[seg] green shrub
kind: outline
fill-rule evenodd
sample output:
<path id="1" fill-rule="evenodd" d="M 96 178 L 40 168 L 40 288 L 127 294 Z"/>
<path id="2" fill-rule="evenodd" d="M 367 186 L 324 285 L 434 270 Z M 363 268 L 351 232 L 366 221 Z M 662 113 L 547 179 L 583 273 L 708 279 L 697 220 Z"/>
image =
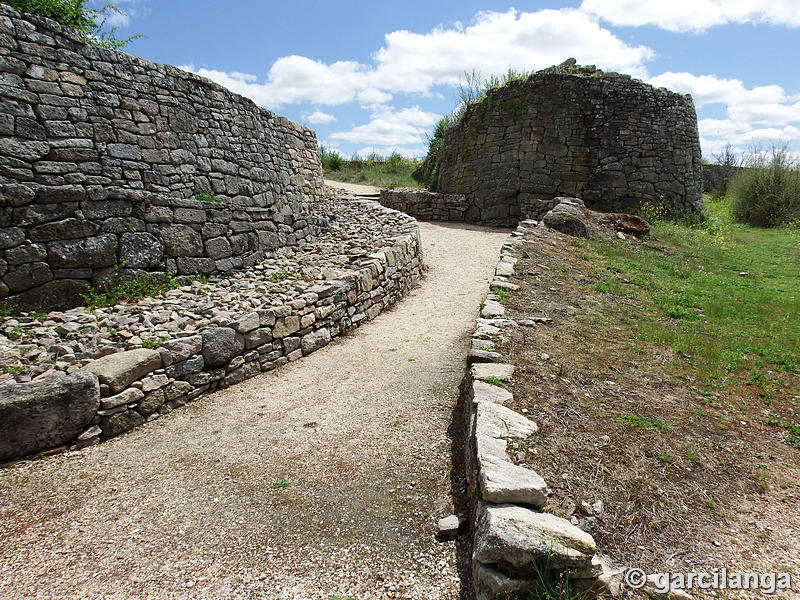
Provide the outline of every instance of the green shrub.
<path id="1" fill-rule="evenodd" d="M 732 200 L 732 214 L 736 221 L 754 226 L 773 227 L 790 224 L 800 219 L 800 171 L 784 149 L 773 148 L 770 156 L 759 153 L 748 161 L 747 168 L 738 173 L 731 182 L 728 188 L 728 192 Z"/>
<path id="2" fill-rule="evenodd" d="M 92 308 L 110 306 L 124 302 L 134 302 L 142 298 L 160 295 L 170 290 L 180 287 L 180 283 L 168 275 L 158 276 L 145 275 L 135 279 L 120 282 L 114 285 L 107 287 L 91 286 L 85 293 L 81 294 L 86 306 Z"/>
<path id="3" fill-rule="evenodd" d="M 125 39 L 116 38 L 117 27 L 106 28 L 106 24 L 112 13 L 126 14 L 114 4 L 106 3 L 100 8 L 86 8 L 87 0 L 2 0 L 19 12 L 31 13 L 52 19 L 64 26 L 75 29 L 83 34 L 85 43 L 108 48 L 119 48 L 123 47 L 133 40 L 144 37 L 140 34 L 136 34 Z"/>
<path id="4" fill-rule="evenodd" d="M 344 160 L 337 150 L 327 150 L 324 146 L 320 146 L 319 152 L 322 166 L 325 171 L 340 171 L 344 164 Z"/>

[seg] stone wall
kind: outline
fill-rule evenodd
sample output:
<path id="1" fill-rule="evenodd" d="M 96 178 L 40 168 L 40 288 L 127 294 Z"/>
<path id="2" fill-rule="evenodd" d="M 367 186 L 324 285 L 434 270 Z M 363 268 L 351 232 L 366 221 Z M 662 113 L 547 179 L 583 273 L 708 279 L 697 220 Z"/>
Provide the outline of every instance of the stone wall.
<path id="1" fill-rule="evenodd" d="M 0 322 L 0 348 L 4 374 L 0 375 L 0 462 L 61 446 L 76 449 L 106 440 L 166 414 L 206 393 L 238 383 L 312 353 L 387 309 L 418 281 L 422 273 L 421 244 L 416 220 L 373 202 L 353 200 L 329 210 L 332 215 L 344 215 L 345 222 L 336 227 L 336 223 L 309 249 L 276 265 L 259 264 L 231 278 L 205 284 L 198 281 L 157 298 L 148 298 L 135 305 L 121 305 L 86 312 L 81 309 L 49 314 L 43 322 L 27 315 Z M 17 356 L 15 364 L 6 364 L 11 353 Z"/>
<path id="2" fill-rule="evenodd" d="M 518 222 L 522 207 L 527 207 L 528 217 L 536 219 L 535 205 L 558 196 L 579 197 L 593 210 L 636 213 L 643 201 L 665 206 L 674 215 L 700 210 L 702 179 L 700 149 L 695 110 L 691 97 L 652 87 L 628 76 L 575 66 L 573 58 L 562 65 L 539 72 L 524 81 L 513 82 L 489 93 L 486 99 L 467 110 L 460 124 L 446 132 L 440 156 L 428 158 L 440 161 L 437 192 L 464 195 L 468 204 L 466 221 L 510 225 Z"/>
<path id="3" fill-rule="evenodd" d="M 313 234 L 312 207 L 324 194 L 315 134 L 199 76 L 119 52 L 82 44 L 79 34 L 44 18 L 18 14 L 0 3 L 0 229 L 0 298 L 24 308 L 76 305 L 79 293 L 93 278 L 102 280 L 115 265 L 124 269 L 182 274 L 228 271 L 261 259 L 283 246 L 298 244 Z"/>

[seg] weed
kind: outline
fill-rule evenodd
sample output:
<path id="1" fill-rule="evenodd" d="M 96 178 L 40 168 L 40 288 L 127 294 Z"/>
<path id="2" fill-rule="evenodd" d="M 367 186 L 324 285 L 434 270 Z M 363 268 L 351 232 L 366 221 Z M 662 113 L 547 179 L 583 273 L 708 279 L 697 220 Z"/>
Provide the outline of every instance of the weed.
<path id="1" fill-rule="evenodd" d="M 162 336 L 157 338 L 142 338 L 142 347 L 150 349 L 154 349 L 159 347 L 170 338 L 167 336 Z"/>
<path id="2" fill-rule="evenodd" d="M 663 420 L 656 418 L 650 419 L 634 414 L 626 414 L 614 419 L 618 423 L 627 424 L 638 428 L 649 429 L 647 430 L 657 429 L 663 432 L 669 432 L 670 428 Z"/>
<path id="3" fill-rule="evenodd" d="M 290 480 L 283 478 L 274 482 L 272 486 L 275 489 L 281 489 L 290 487 L 293 484 Z"/>
<path id="4" fill-rule="evenodd" d="M 5 374 L 16 375 L 22 374 L 27 369 L 21 365 L 14 365 L 0 364 L 0 372 Z"/>
<path id="5" fill-rule="evenodd" d="M 484 379 L 485 382 L 495 386 L 501 387 L 503 386 L 503 382 L 498 378 L 493 376 L 489 376 Z"/>
<path id="6" fill-rule="evenodd" d="M 40 322 L 44 321 L 48 318 L 48 314 L 41 312 L 35 311 L 31 313 L 31 317 Z"/>
<path id="7" fill-rule="evenodd" d="M 4 301 L 0 306 L 0 319 L 4 319 L 13 315 L 16 314 L 17 309 L 15 305 L 10 304 Z"/>
<path id="8" fill-rule="evenodd" d="M 144 275 L 135 279 L 120 282 L 114 285 L 106 287 L 96 286 L 90 286 L 85 293 L 81 294 L 86 306 L 92 308 L 97 308 L 114 305 L 124 302 L 134 302 L 145 297 L 158 296 L 172 289 L 180 287 L 179 283 L 169 275 L 157 276 Z"/>
<path id="9" fill-rule="evenodd" d="M 210 194 L 205 192 L 200 192 L 195 195 L 195 199 L 202 202 L 211 203 L 216 203 L 218 204 L 224 202 L 220 199 L 216 198 Z"/>
<path id="10" fill-rule="evenodd" d="M 6 334 L 7 337 L 12 340 L 19 340 L 24 338 L 30 335 L 19 325 L 14 325 Z"/>
<path id="11" fill-rule="evenodd" d="M 534 563 L 530 580 L 532 584 L 526 591 L 524 596 L 518 596 L 527 600 L 587 600 L 593 597 L 589 591 L 579 591 L 575 586 L 570 578 L 569 573 L 559 572 L 552 567 L 553 554 L 552 550 L 546 557 L 544 561 L 539 560 Z"/>

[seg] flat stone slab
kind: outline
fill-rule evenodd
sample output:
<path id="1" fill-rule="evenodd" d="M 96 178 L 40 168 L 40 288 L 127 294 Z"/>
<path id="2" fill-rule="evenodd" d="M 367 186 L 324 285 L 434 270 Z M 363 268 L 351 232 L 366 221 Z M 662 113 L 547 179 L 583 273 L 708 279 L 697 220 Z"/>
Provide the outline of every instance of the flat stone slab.
<path id="1" fill-rule="evenodd" d="M 471 375 L 474 380 L 479 380 L 484 381 L 489 378 L 495 378 L 504 382 L 512 381 L 515 369 L 515 365 L 499 363 L 477 363 L 471 366 Z"/>
<path id="2" fill-rule="evenodd" d="M 533 470 L 515 465 L 508 460 L 494 456 L 485 456 L 479 459 L 479 482 L 481 490 L 481 495 L 484 501 L 495 504 L 514 503 L 525 504 L 540 508 L 545 505 L 548 499 L 548 488 L 546 482 Z"/>
<path id="3" fill-rule="evenodd" d="M 514 265 L 517 261 L 512 262 L 504 260 L 498 262 L 496 267 L 495 274 L 496 276 L 507 277 L 514 275 L 515 271 L 514 269 Z"/>
<path id="4" fill-rule="evenodd" d="M 513 394 L 504 388 L 479 380 L 473 382 L 470 394 L 474 403 L 486 402 L 490 402 L 498 404 L 505 404 L 513 399 Z"/>
<path id="5" fill-rule="evenodd" d="M 155 350 L 142 348 L 112 354 L 92 361 L 86 365 L 85 370 L 95 374 L 101 383 L 108 385 L 112 394 L 117 394 L 126 388 L 134 381 L 162 366 L 161 354 Z"/>
<path id="6" fill-rule="evenodd" d="M 506 567 L 510 571 L 524 572 L 530 570 L 536 562 L 545 560 L 551 553 L 550 564 L 553 569 L 582 568 L 590 565 L 596 549 L 595 541 L 590 535 L 564 519 L 548 513 L 541 513 L 515 505 L 484 505 L 479 508 L 474 551 L 474 559 L 485 565 L 496 565 Z"/>
<path id="7" fill-rule="evenodd" d="M 98 379 L 92 373 L 78 372 L 73 374 L 27 383 L 7 383 L 0 385 L 0 462 L 56 447 L 73 440 L 89 426 L 100 404 Z"/>
<path id="8" fill-rule="evenodd" d="M 485 300 L 481 313 L 481 317 L 488 318 L 502 317 L 505 313 L 505 307 L 497 301 L 493 300 Z"/>
<path id="9" fill-rule="evenodd" d="M 476 435 L 483 435 L 488 437 L 506 439 L 511 438 L 524 439 L 538 431 L 537 424 L 512 410 L 504 406 L 488 402 L 482 402 L 477 405 L 476 412 L 476 424 L 475 431 Z"/>

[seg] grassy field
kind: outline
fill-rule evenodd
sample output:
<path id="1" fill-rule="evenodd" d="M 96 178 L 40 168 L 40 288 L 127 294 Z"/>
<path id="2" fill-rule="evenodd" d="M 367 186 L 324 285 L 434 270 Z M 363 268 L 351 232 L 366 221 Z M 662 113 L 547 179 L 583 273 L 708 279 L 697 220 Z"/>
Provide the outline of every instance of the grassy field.
<path id="1" fill-rule="evenodd" d="M 325 178 L 343 182 L 375 186 L 381 188 L 420 187 L 420 184 L 410 176 L 421 165 L 418 160 L 404 158 L 397 154 L 393 154 L 388 157 L 373 155 L 365 159 L 355 157 L 351 160 L 345 160 L 336 152 L 321 148 L 321 159 Z"/>
<path id="2" fill-rule="evenodd" d="M 760 229 L 732 223 L 728 201 L 707 202 L 708 221 L 694 227 L 656 221 L 649 239 L 576 239 L 552 232 L 520 249 L 519 291 L 499 294 L 510 318 L 517 320 L 545 316 L 553 320 L 543 326 L 510 329 L 494 346 L 516 366 L 513 409 L 531 415 L 540 425 L 540 433 L 513 449 L 517 462 L 533 467 L 551 486 L 550 511 L 565 517 L 575 515 L 580 502 L 603 501 L 605 512 L 593 532 L 601 550 L 619 561 L 655 572 L 731 566 L 763 572 L 800 569 L 800 292 L 800 236 L 792 229 Z"/>

